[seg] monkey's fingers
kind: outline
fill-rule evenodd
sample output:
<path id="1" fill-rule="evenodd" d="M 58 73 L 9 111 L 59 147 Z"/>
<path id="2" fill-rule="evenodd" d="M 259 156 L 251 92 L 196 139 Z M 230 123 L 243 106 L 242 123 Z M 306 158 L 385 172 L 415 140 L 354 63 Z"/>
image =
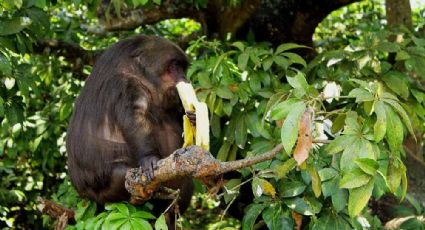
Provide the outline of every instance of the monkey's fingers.
<path id="1" fill-rule="evenodd" d="M 196 126 L 196 113 L 192 111 L 186 111 L 186 114 L 189 119 L 189 120 L 193 126 Z"/>

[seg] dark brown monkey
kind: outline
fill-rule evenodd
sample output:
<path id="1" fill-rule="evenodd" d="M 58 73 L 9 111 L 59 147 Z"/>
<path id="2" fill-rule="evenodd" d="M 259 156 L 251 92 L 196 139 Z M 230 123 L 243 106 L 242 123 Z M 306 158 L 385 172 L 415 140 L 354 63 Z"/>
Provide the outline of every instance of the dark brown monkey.
<path id="1" fill-rule="evenodd" d="M 182 146 L 182 119 L 183 109 L 175 87 L 177 82 L 185 79 L 185 73 L 188 66 L 188 59 L 182 50 L 174 44 L 164 38 L 149 36 L 135 36 L 119 42 L 107 49 L 97 61 L 76 102 L 74 111 L 68 128 L 66 145 L 68 154 L 68 167 L 71 181 L 80 195 L 100 203 L 128 200 L 129 194 L 125 188 L 125 175 L 128 168 L 141 167 L 152 174 L 157 161 L 168 156 L 174 151 Z M 193 189 L 192 181 L 189 177 L 176 181 L 172 181 L 166 186 L 181 190 L 179 205 L 180 211 L 184 211 L 189 204 Z"/>

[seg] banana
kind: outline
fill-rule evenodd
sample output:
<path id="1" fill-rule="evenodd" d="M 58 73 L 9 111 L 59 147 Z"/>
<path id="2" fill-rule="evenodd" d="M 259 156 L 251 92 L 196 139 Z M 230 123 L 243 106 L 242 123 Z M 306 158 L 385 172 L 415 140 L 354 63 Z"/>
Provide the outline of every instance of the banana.
<path id="1" fill-rule="evenodd" d="M 189 83 L 183 82 L 179 82 L 176 86 L 179 96 L 182 102 L 184 108 L 186 112 L 195 112 L 196 116 L 196 127 L 193 126 L 188 117 L 185 114 L 183 118 L 184 138 L 184 142 L 183 147 L 193 145 L 193 140 L 195 136 L 195 144 L 201 147 L 206 150 L 209 150 L 209 127 L 208 109 L 206 104 L 202 102 L 198 101 L 193 86 Z"/>

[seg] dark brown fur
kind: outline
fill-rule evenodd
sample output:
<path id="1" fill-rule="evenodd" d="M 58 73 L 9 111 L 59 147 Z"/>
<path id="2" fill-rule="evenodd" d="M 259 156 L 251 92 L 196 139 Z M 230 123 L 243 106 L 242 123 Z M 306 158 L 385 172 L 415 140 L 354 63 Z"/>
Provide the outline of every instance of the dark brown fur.
<path id="1" fill-rule="evenodd" d="M 152 172 L 157 160 L 168 156 L 175 150 L 182 146 L 182 116 L 183 110 L 175 88 L 176 82 L 183 79 L 189 62 L 183 51 L 174 44 L 163 38 L 147 36 L 135 36 L 119 42 L 110 47 L 97 61 L 76 102 L 74 111 L 68 128 L 67 139 L 68 164 L 71 181 L 81 196 L 91 199 L 101 204 L 129 199 L 129 195 L 124 186 L 126 169 L 130 168 L 141 167 Z M 188 205 L 192 194 L 193 187 L 191 179 L 186 178 L 178 181 L 173 181 L 168 185 L 181 190 L 179 206 L 180 211 L 184 211 Z"/>

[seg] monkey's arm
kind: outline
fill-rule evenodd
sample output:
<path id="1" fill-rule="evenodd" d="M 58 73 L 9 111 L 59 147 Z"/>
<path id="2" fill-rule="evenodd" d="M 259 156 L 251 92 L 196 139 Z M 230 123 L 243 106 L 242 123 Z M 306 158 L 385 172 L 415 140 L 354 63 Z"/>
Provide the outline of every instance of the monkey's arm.
<path id="1" fill-rule="evenodd" d="M 138 88 L 137 84 L 133 82 L 129 82 L 127 86 L 128 90 L 121 96 L 120 100 L 117 104 L 116 102 L 115 113 L 118 125 L 129 147 L 130 153 L 132 158 L 137 161 L 137 165 L 152 173 L 153 173 L 156 163 L 160 158 L 158 146 L 155 142 L 155 139 L 152 134 L 155 125 L 154 122 L 149 114 L 150 107 L 148 98 L 146 94 Z"/>

